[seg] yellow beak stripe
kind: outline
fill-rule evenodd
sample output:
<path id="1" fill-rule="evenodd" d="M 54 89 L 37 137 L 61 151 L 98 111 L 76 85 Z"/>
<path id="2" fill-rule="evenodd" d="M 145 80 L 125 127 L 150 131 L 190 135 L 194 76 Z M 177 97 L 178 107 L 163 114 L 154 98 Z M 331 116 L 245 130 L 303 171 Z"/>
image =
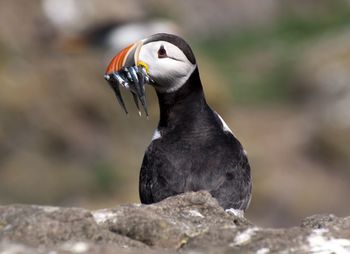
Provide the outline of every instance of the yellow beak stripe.
<path id="1" fill-rule="evenodd" d="M 147 73 L 148 75 L 149 73 L 149 69 L 148 65 L 144 62 L 142 61 L 138 61 L 137 63 L 137 67 L 138 66 L 144 67 Z"/>

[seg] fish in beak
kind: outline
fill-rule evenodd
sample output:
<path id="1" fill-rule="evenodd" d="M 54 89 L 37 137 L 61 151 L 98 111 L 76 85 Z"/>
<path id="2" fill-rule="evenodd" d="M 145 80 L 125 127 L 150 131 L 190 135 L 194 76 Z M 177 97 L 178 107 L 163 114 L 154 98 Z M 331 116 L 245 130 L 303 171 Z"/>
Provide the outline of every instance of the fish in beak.
<path id="1" fill-rule="evenodd" d="M 140 116 L 141 112 L 139 106 L 139 100 L 143 108 L 147 117 L 148 117 L 148 113 L 146 100 L 145 93 L 145 84 L 154 82 L 149 76 L 147 72 L 147 65 L 139 61 L 138 56 L 143 43 L 142 41 L 137 42 L 137 43 L 130 45 L 122 50 L 113 58 L 109 64 L 105 73 L 104 77 L 108 82 L 114 91 L 118 101 L 121 106 L 124 110 L 127 115 L 128 113 L 120 91 L 120 86 L 125 88 L 129 90 L 132 94 L 135 103 Z"/>

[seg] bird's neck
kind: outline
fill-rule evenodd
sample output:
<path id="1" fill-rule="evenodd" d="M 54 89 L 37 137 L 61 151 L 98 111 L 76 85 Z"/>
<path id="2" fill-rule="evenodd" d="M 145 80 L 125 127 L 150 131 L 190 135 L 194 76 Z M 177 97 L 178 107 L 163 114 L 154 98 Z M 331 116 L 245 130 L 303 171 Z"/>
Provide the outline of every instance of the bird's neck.
<path id="1" fill-rule="evenodd" d="M 181 126 L 181 127 L 193 125 L 196 120 L 204 113 L 208 110 L 208 105 L 207 105 L 203 91 L 203 89 L 199 75 L 198 68 L 196 68 L 190 77 L 182 87 L 175 91 L 170 93 L 165 93 L 157 92 L 159 102 L 160 112 L 160 119 L 158 127 L 160 129 L 173 129 Z"/>

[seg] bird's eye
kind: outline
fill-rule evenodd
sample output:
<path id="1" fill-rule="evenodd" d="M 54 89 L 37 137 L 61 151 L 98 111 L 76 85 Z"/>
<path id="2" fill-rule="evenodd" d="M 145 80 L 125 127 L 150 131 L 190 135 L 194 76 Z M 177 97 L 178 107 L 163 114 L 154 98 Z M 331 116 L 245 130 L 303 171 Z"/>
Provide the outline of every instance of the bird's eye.
<path id="1" fill-rule="evenodd" d="M 162 44 L 158 51 L 158 58 L 163 58 L 167 57 L 167 53 L 163 45 Z"/>

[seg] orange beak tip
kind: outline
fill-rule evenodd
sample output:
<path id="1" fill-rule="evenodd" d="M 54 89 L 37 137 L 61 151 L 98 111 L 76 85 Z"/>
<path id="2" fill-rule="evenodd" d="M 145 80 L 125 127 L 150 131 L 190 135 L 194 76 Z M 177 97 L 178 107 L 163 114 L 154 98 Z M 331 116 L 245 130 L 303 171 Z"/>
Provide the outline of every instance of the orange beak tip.
<path id="1" fill-rule="evenodd" d="M 108 74 L 115 72 L 117 72 L 123 68 L 125 64 L 125 62 L 132 49 L 134 45 L 135 44 L 132 44 L 123 49 L 114 56 L 110 62 L 105 73 Z"/>

